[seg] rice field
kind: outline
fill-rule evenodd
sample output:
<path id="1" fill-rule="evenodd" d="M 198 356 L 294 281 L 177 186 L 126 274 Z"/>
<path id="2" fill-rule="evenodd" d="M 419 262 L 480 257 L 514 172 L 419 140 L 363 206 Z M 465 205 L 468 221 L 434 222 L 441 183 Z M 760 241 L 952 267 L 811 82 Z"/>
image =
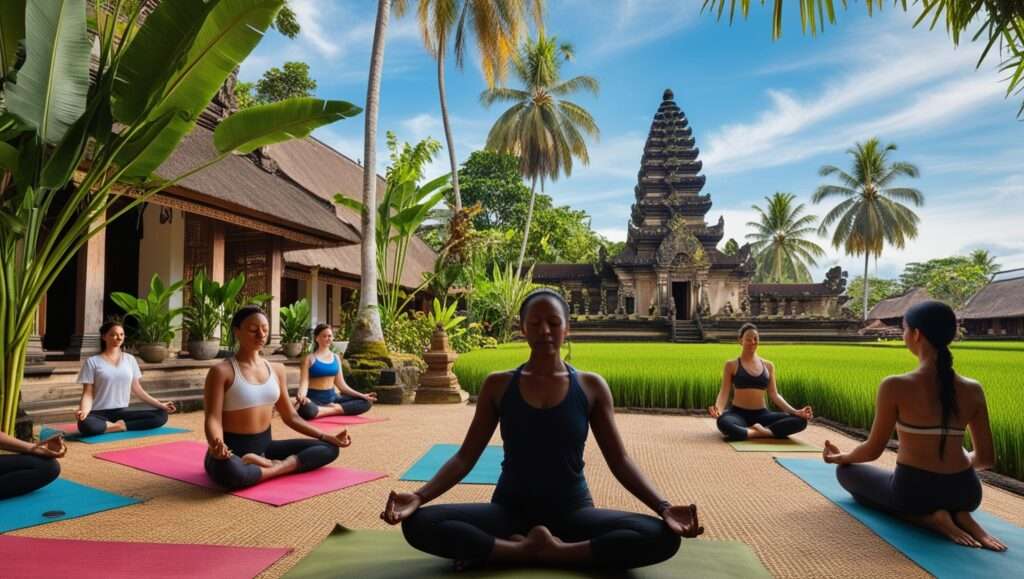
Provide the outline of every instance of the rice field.
<path id="1" fill-rule="evenodd" d="M 816 414 L 855 427 L 870 428 L 878 384 L 885 376 L 913 370 L 917 361 L 901 342 L 856 344 L 804 344 L 762 343 L 758 353 L 776 364 L 779 390 L 792 406 L 812 405 Z M 723 362 L 739 355 L 739 347 L 731 344 L 602 343 L 573 344 L 571 364 L 578 368 L 599 373 L 607 380 L 618 406 L 657 408 L 705 408 L 713 403 L 720 387 Z M 985 388 L 997 455 L 997 471 L 1024 481 L 1024 342 L 967 342 L 953 345 L 954 365 L 959 373 L 980 381 Z M 477 350 L 460 356 L 454 368 L 462 387 L 475 394 L 489 372 L 517 367 L 528 358 L 526 344 L 516 343 L 489 350 Z"/>

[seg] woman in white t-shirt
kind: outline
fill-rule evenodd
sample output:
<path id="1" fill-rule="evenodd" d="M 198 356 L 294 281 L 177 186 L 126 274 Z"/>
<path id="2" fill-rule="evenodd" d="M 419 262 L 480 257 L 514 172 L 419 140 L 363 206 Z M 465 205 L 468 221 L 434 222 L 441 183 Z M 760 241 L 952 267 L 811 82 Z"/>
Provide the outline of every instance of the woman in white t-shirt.
<path id="1" fill-rule="evenodd" d="M 166 423 L 168 414 L 176 411 L 173 402 L 162 402 L 154 398 L 143 389 L 140 381 L 142 375 L 135 357 L 120 350 L 124 340 L 124 328 L 119 322 L 107 322 L 99 328 L 104 351 L 89 358 L 84 362 L 77 379 L 83 386 L 83 392 L 79 408 L 76 413 L 80 433 L 86 437 L 112 432 L 153 429 Z M 132 393 L 153 409 L 128 410 Z"/>

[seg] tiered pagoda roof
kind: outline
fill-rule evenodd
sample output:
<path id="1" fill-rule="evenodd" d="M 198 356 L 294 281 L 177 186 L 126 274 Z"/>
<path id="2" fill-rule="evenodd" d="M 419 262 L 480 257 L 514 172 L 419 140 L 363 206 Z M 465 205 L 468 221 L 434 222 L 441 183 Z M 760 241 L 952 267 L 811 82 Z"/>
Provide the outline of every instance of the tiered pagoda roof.
<path id="1" fill-rule="evenodd" d="M 676 103 L 671 89 L 666 89 L 661 103 L 654 117 L 644 149 L 637 184 L 634 190 L 636 200 L 632 207 L 626 247 L 620 255 L 613 259 L 613 263 L 621 265 L 654 265 L 657 261 L 656 254 L 663 241 L 673 233 L 673 227 L 685 227 L 709 255 L 718 254 L 714 249 L 724 235 L 724 221 L 720 219 L 716 225 L 708 225 L 704 219 L 712 205 L 711 196 L 701 194 L 706 178 L 700 174 L 702 166 L 691 128 L 685 115 Z"/>

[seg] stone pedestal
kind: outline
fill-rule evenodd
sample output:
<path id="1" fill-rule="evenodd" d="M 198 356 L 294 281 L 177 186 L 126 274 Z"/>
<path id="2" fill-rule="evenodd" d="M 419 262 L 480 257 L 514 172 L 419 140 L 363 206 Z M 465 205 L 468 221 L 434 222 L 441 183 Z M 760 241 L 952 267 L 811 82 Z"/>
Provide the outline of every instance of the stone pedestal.
<path id="1" fill-rule="evenodd" d="M 439 325 L 432 336 L 430 351 L 423 355 L 428 368 L 420 377 L 420 384 L 416 392 L 415 402 L 428 404 L 447 403 L 464 403 L 468 398 L 468 393 L 461 389 L 457 377 L 450 371 L 458 355 L 449 349 L 448 338 L 443 329 Z"/>

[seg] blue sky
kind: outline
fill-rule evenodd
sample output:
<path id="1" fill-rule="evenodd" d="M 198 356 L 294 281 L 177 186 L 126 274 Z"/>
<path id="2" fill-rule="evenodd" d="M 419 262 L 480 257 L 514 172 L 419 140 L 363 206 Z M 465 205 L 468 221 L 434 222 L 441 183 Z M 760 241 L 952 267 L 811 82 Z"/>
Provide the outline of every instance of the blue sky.
<path id="1" fill-rule="evenodd" d="M 750 206 L 776 191 L 793 192 L 812 214 L 824 215 L 833 204 L 813 206 L 809 197 L 824 180 L 816 174 L 823 163 L 849 167 L 848 147 L 873 136 L 899 145 L 892 158 L 917 164 L 922 178 L 902 181 L 926 194 L 918 238 L 902 250 L 887 248 L 870 272 L 885 277 L 896 277 L 906 263 L 986 248 L 1007 268 L 1024 266 L 1024 123 L 1015 120 L 1020 98 L 1008 99 L 993 57 L 979 70 L 974 69 L 981 47 L 968 42 L 955 51 L 944 30 L 912 29 L 912 17 L 891 8 L 868 19 L 861 3 L 840 14 L 840 23 L 815 39 L 801 35 L 795 1 L 785 16 L 785 37 L 772 43 L 767 10 L 756 8 L 749 21 L 738 21 L 731 27 L 699 12 L 703 0 L 548 0 L 547 32 L 575 45 L 577 60 L 562 67 L 565 77 L 586 73 L 601 81 L 601 94 L 574 99 L 592 113 L 601 129 L 601 138 L 590 145 L 591 164 L 547 187 L 556 202 L 588 211 L 594 228 L 613 240 L 623 240 L 644 141 L 664 88 L 671 88 L 693 127 L 714 205 L 707 216 L 709 223 L 725 216 L 727 236 L 742 242 L 754 213 Z M 304 30 L 295 41 L 271 32 L 242 66 L 242 80 L 256 80 L 266 68 L 294 59 L 309 62 L 319 97 L 363 103 L 376 2 L 365 0 L 290 0 Z M 382 148 L 385 129 L 410 142 L 430 135 L 443 142 L 434 63 L 424 48 L 414 21 L 408 17 L 391 22 L 385 59 L 380 122 Z M 490 127 L 503 108 L 483 109 L 478 100 L 484 85 L 477 60 L 470 58 L 463 71 L 448 66 L 447 86 L 459 160 L 483 146 Z M 353 158 L 362 157 L 362 116 L 317 131 L 316 136 Z M 816 279 L 831 265 L 839 264 L 858 276 L 864 260 L 843 255 L 819 239 L 829 252 L 814 271 Z M 446 153 L 432 164 L 431 174 L 446 172 Z M 382 168 L 388 157 L 380 151 L 377 165 Z"/>

